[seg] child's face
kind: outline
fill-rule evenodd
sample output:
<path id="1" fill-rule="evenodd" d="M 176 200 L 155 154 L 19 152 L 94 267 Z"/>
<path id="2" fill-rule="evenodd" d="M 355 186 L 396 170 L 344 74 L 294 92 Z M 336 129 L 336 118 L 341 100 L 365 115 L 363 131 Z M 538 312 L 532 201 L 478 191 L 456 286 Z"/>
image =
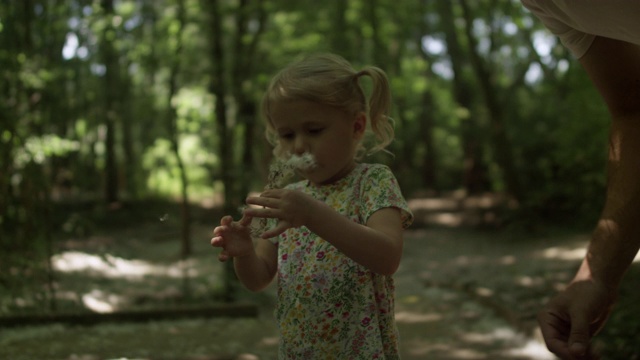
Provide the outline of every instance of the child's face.
<path id="1" fill-rule="evenodd" d="M 357 146 L 363 135 L 366 127 L 366 117 L 363 113 L 352 115 L 341 109 L 304 100 L 297 100 L 293 101 L 278 101 L 271 108 L 271 117 L 274 129 L 278 135 L 280 146 L 283 153 L 287 153 L 300 155 L 306 152 L 313 155 L 317 164 L 312 170 L 300 172 L 303 176 L 313 183 L 319 185 L 332 183 L 347 175 L 355 165 L 355 153 Z"/>

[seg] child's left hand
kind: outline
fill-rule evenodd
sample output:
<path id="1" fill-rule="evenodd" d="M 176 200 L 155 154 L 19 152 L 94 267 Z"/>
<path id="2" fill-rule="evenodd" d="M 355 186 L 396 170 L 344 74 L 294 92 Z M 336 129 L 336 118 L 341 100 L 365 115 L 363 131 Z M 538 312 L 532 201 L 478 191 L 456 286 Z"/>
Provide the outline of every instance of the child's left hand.
<path id="1" fill-rule="evenodd" d="M 245 209 L 245 214 L 252 217 L 263 218 L 272 218 L 279 219 L 277 226 L 262 233 L 262 238 L 271 238 L 279 235 L 290 228 L 296 228 L 305 225 L 314 205 L 317 201 L 312 197 L 302 192 L 296 190 L 278 189 L 264 191 L 259 197 L 248 197 L 246 200 L 247 204 L 260 206 L 259 208 L 253 207 Z"/>

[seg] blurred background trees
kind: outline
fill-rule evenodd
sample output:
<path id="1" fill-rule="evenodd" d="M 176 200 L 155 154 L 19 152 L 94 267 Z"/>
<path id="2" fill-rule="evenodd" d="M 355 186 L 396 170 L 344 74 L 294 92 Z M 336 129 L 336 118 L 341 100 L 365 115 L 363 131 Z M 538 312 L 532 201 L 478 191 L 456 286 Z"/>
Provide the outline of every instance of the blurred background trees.
<path id="1" fill-rule="evenodd" d="M 249 190 L 261 190 L 271 155 L 258 113 L 260 97 L 271 76 L 290 61 L 313 52 L 336 52 L 356 66 L 375 65 L 387 70 L 393 89 L 397 139 L 391 146 L 392 157 L 382 154 L 374 159 L 388 163 L 396 173 L 407 197 L 439 194 L 462 189 L 465 194 L 506 193 L 517 205 L 510 218 L 587 224 L 597 216 L 603 196 L 608 122 L 606 111 L 583 71 L 569 53 L 516 0 L 429 0 L 407 1 L 375 0 L 331 1 L 249 0 L 0 0 L 0 283 L 17 297 L 24 290 L 23 275 L 51 284 L 49 261 L 58 233 L 65 231 L 81 236 L 93 227 L 82 211 L 60 211 L 62 205 L 76 204 L 107 212 L 144 199 L 167 198 L 181 203 L 181 255 L 190 256 L 189 204 L 223 207 L 225 213 L 235 213 Z M 43 301 L 52 296 L 53 286 L 40 294 Z"/>

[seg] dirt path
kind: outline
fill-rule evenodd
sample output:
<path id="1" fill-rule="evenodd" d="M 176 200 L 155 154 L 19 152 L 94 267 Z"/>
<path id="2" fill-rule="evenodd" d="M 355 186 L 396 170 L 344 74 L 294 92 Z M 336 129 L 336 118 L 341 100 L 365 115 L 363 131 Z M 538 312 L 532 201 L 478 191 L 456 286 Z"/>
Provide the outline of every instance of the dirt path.
<path id="1" fill-rule="evenodd" d="M 587 237 L 522 240 L 517 236 L 456 229 L 430 229 L 407 231 L 403 262 L 396 276 L 396 313 L 401 335 L 401 352 L 404 360 L 431 359 L 484 359 L 541 360 L 553 358 L 535 338 L 534 314 L 557 285 L 565 282 L 578 261 Z M 271 286 L 266 292 L 259 294 L 243 294 L 246 298 L 264 305 L 258 318 L 229 319 L 225 318 L 164 321 L 140 324 L 107 324 L 90 327 L 74 327 L 55 325 L 6 330 L 0 329 L 0 359 L 23 359 L 98 360 L 106 359 L 201 360 L 234 360 L 275 359 L 279 334 L 272 316 L 275 287 Z"/>
<path id="2" fill-rule="evenodd" d="M 483 236 L 468 236 L 463 232 L 448 230 L 411 231 L 407 237 L 402 265 L 395 277 L 397 297 L 396 316 L 401 335 L 403 359 L 531 359 L 541 360 L 554 358 L 536 338 L 530 328 L 534 325 L 516 319 L 531 317 L 531 313 L 516 317 L 517 310 L 507 311 L 509 305 L 500 303 L 492 294 L 491 287 L 497 288 L 501 284 L 511 282 L 526 262 L 516 258 L 530 256 L 529 249 L 523 249 L 517 244 L 510 249 L 501 244 L 493 250 L 486 242 L 491 240 Z M 517 265 L 500 275 L 495 275 L 501 271 L 489 268 L 485 262 L 496 263 L 507 256 L 513 256 L 511 263 Z M 494 277 L 494 283 L 486 282 L 477 287 L 475 276 L 481 277 Z M 483 275 L 484 270 L 490 272 Z"/>

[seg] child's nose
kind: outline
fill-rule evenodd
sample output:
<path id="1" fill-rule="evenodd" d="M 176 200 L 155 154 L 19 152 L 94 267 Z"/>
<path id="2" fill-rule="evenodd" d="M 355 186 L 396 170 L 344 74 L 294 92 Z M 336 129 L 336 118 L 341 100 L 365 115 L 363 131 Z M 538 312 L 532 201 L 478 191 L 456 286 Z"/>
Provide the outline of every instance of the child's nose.
<path id="1" fill-rule="evenodd" d="M 304 140 L 303 137 L 299 136 L 300 137 L 296 137 L 296 139 L 294 143 L 294 150 L 295 154 L 299 155 L 305 153 L 306 151 L 306 145 Z"/>

